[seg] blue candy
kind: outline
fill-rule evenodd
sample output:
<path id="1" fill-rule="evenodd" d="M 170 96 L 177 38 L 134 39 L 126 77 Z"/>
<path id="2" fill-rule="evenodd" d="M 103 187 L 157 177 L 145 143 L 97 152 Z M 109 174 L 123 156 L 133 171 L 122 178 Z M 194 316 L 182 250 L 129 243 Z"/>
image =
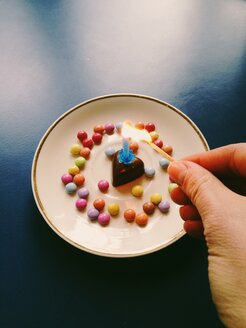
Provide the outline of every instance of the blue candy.
<path id="1" fill-rule="evenodd" d="M 145 168 L 145 175 L 150 178 L 154 177 L 155 173 L 155 169 L 153 168 Z"/>
<path id="2" fill-rule="evenodd" d="M 111 147 L 110 147 L 106 149 L 105 150 L 105 155 L 110 158 L 115 154 L 115 149 Z"/>
<path id="3" fill-rule="evenodd" d="M 167 159 L 163 158 L 162 159 L 161 158 L 159 162 L 160 166 L 164 169 L 167 169 L 169 165 L 169 161 Z"/>
<path id="4" fill-rule="evenodd" d="M 69 194 L 70 194 L 74 193 L 77 189 L 77 187 L 75 183 L 71 182 L 69 183 L 65 186 L 66 193 L 67 192 Z"/>

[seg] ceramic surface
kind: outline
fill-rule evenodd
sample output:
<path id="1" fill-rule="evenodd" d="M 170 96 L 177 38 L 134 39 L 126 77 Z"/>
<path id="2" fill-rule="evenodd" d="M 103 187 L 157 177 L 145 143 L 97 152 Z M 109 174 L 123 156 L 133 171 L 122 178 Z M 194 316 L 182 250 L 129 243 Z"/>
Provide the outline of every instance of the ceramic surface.
<path id="1" fill-rule="evenodd" d="M 117 151 L 122 145 L 122 140 L 119 134 L 115 132 L 112 136 L 105 135 L 101 144 L 93 147 L 90 158 L 87 162 L 83 172 L 86 179 L 85 186 L 90 192 L 87 209 L 81 212 L 75 208 L 76 195 L 67 195 L 61 182 L 61 177 L 74 162 L 74 158 L 70 155 L 69 150 L 72 144 L 78 142 L 76 135 L 79 130 L 85 130 L 91 135 L 95 124 L 115 123 L 126 120 L 149 122 L 154 122 L 161 139 L 167 144 L 172 145 L 174 150 L 173 156 L 176 160 L 190 154 L 207 150 L 208 146 L 206 141 L 199 129 L 189 118 L 176 108 L 160 100 L 140 95 L 124 94 L 116 94 L 92 99 L 73 108 L 60 117 L 47 131 L 38 146 L 34 158 L 32 172 L 32 183 L 34 196 L 38 207 L 45 220 L 56 233 L 68 242 L 82 250 L 99 255 L 114 257 L 127 257 L 143 255 L 165 247 L 174 242 L 184 235 L 183 223 L 179 216 L 179 209 L 170 199 L 168 192 L 169 177 L 165 170 L 160 167 L 159 162 L 161 155 L 156 152 L 148 145 L 141 142 L 137 156 L 143 160 L 146 167 L 153 167 L 156 171 L 155 177 L 151 179 L 144 177 L 120 187 L 115 188 L 110 184 L 109 192 L 103 194 L 98 190 L 97 183 L 100 179 L 107 179 L 111 184 L 112 167 L 112 162 L 106 157 L 104 152 L 107 147 L 114 147 Z M 147 227 L 140 227 L 135 223 L 127 223 L 123 216 L 123 211 L 127 208 L 133 208 L 137 213 L 142 211 L 142 204 L 149 200 L 151 195 L 157 192 L 163 195 L 163 199 L 171 201 L 171 208 L 167 214 L 162 214 L 157 208 L 150 218 Z M 109 226 L 103 227 L 96 223 L 92 223 L 88 218 L 86 212 L 91 207 L 94 200 L 99 197 L 104 199 L 107 205 L 113 202 L 119 203 L 121 211 L 117 217 L 112 217 Z M 144 196 L 139 199 L 132 196 L 131 191 L 132 185 L 141 184 L 144 188 Z"/>

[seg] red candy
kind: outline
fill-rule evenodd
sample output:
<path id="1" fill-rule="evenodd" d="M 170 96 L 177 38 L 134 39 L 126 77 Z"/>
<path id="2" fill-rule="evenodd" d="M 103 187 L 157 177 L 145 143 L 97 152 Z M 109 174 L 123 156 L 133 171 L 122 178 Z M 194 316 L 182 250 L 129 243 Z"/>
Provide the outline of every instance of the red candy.
<path id="1" fill-rule="evenodd" d="M 155 130 L 155 125 L 154 124 L 150 122 L 151 123 L 147 123 L 145 126 L 145 129 L 149 132 L 151 132 Z"/>
<path id="2" fill-rule="evenodd" d="M 88 148 L 91 149 L 93 148 L 93 144 L 94 144 L 92 139 L 88 138 L 84 139 L 82 142 L 83 146 Z"/>
<path id="3" fill-rule="evenodd" d="M 96 144 L 100 144 L 102 140 L 102 136 L 103 137 L 101 133 L 94 133 L 92 137 L 93 142 Z"/>
<path id="4" fill-rule="evenodd" d="M 163 141 L 159 139 L 158 139 L 154 141 L 154 144 L 160 148 L 162 148 L 163 144 Z"/>
<path id="5" fill-rule="evenodd" d="M 83 130 L 82 130 L 77 133 L 77 137 L 81 142 L 85 139 L 87 138 L 87 133 Z"/>

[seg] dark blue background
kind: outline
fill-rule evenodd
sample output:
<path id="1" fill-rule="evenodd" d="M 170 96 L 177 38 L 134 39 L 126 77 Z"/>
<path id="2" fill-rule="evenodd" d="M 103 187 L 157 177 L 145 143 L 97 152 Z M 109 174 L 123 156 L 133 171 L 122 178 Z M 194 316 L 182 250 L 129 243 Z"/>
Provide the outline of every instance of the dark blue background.
<path id="1" fill-rule="evenodd" d="M 0 240 L 1 266 L 1 306 L 0 327 L 193 327 L 221 327 L 210 294 L 207 273 L 207 253 L 205 245 L 186 236 L 170 247 L 151 255 L 133 259 L 116 259 L 102 258 L 79 251 L 63 241 L 49 228 L 38 211 L 32 195 L 31 184 L 31 166 L 34 153 L 40 139 L 51 123 L 67 110 L 77 104 L 92 97 L 119 92 L 138 93 L 156 97 L 177 106 L 198 125 L 212 148 L 230 143 L 246 141 L 245 117 L 246 101 L 246 1 L 232 0 L 151 0 L 102 1 L 96 0 L 47 1 L 1 0 L 0 5 L 0 109 L 1 127 L 0 131 L 1 185 L 1 236 Z"/>

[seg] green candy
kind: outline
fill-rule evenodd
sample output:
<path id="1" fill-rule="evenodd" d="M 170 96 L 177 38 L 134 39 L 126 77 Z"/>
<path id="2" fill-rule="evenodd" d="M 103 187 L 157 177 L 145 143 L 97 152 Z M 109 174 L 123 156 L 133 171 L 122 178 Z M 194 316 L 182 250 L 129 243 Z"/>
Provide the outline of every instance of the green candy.
<path id="1" fill-rule="evenodd" d="M 75 165 L 79 167 L 80 168 L 84 167 L 85 163 L 86 163 L 86 159 L 83 157 L 82 156 L 78 157 L 75 161 Z"/>

